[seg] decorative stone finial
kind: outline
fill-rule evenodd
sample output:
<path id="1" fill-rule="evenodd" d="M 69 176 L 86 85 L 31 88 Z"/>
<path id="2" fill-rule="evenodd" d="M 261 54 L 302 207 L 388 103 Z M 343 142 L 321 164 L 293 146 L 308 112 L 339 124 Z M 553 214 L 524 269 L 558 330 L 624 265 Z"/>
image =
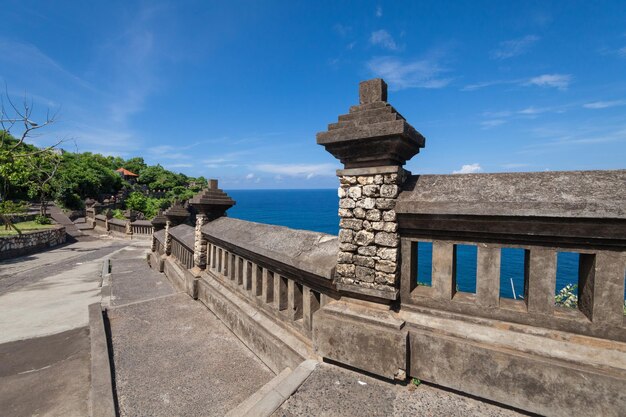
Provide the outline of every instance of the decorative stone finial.
<path id="1" fill-rule="evenodd" d="M 377 78 L 372 80 L 362 81 L 359 85 L 359 96 L 361 105 L 366 104 L 382 101 L 387 102 L 387 85 L 383 79 Z"/>
<path id="2" fill-rule="evenodd" d="M 218 183 L 217 179 L 210 179 L 208 182 L 208 188 L 201 191 L 192 198 L 189 202 L 198 212 L 207 216 L 211 220 L 215 219 L 224 215 L 229 208 L 236 204 L 236 202 L 222 190 L 218 188 Z"/>
<path id="3" fill-rule="evenodd" d="M 349 114 L 339 116 L 338 123 L 328 124 L 328 131 L 317 133 L 317 143 L 324 146 L 326 150 L 342 162 L 346 168 L 356 168 L 386 166 L 401 166 L 418 152 L 425 144 L 425 138 L 410 125 L 406 121 L 392 106 L 387 103 L 387 86 L 383 79 L 374 79 L 360 83 L 360 105 L 351 107 Z"/>
<path id="4" fill-rule="evenodd" d="M 158 214 L 153 218 L 151 222 L 155 231 L 157 231 L 162 230 L 165 226 L 167 219 L 164 215 L 162 210 L 160 209 L 159 208 Z"/>
<path id="5" fill-rule="evenodd" d="M 179 201 L 175 201 L 172 206 L 165 211 L 164 214 L 168 221 L 170 221 L 174 225 L 182 224 L 189 216 L 189 212 L 185 209 Z"/>

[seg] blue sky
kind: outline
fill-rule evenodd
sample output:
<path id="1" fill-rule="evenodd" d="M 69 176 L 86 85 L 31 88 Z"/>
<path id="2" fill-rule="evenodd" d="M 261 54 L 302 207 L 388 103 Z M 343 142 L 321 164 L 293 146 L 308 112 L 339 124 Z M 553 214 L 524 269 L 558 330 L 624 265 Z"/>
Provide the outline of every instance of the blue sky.
<path id="1" fill-rule="evenodd" d="M 426 148 L 406 165 L 414 173 L 490 172 L 607 169 L 625 168 L 626 145 L 626 4 L 622 1 L 505 2 L 501 1 L 399 1 L 387 2 L 301 1 L 43 2 L 2 0 L 3 22 L 0 28 L 0 76 L 12 97 L 32 99 L 37 111 L 60 109 L 57 123 L 36 141 L 43 145 L 58 137 L 76 140 L 68 148 L 129 157 L 138 155 L 176 171 L 219 178 L 223 188 L 329 188 L 338 185 L 334 172 L 340 164 L 315 143 L 315 135 L 358 102 L 358 81 L 382 76 L 390 86 L 389 101 L 427 139 Z"/>

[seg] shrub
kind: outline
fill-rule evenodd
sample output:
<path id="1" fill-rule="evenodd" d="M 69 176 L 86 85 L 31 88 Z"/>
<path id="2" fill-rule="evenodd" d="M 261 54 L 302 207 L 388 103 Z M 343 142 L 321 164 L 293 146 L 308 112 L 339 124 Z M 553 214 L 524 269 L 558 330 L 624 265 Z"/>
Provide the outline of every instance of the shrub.
<path id="1" fill-rule="evenodd" d="M 36 223 L 42 225 L 48 225 L 52 223 L 51 219 L 46 216 L 41 215 L 37 215 L 34 220 L 35 222 Z"/>
<path id="2" fill-rule="evenodd" d="M 10 200 L 0 202 L 0 214 L 17 214 L 26 212 L 26 204 L 20 201 L 16 202 Z"/>
<path id="3" fill-rule="evenodd" d="M 560 290 L 558 294 L 555 297 L 555 304 L 564 307 L 573 308 L 577 307 L 578 302 L 577 289 L 577 285 L 570 283 Z"/>

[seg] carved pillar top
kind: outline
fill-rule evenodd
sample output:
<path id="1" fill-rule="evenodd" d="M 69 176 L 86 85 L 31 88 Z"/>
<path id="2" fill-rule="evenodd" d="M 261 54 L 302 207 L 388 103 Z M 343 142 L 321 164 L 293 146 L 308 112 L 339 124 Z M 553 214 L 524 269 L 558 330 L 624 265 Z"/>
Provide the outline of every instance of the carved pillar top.
<path id="1" fill-rule="evenodd" d="M 386 166 L 402 166 L 425 146 L 425 138 L 410 125 L 387 101 L 387 85 L 381 78 L 360 82 L 359 91 L 360 104 L 351 107 L 348 114 L 339 116 L 338 122 L 329 124 L 326 132 L 317 133 L 317 143 L 325 147 L 327 151 L 341 161 L 346 168 L 356 168 Z"/>
<path id="2" fill-rule="evenodd" d="M 222 190 L 218 188 L 218 183 L 217 179 L 210 179 L 208 182 L 208 187 L 202 190 L 192 198 L 189 202 L 198 212 L 198 213 L 206 216 L 211 220 L 218 218 L 224 215 L 229 208 L 236 204 L 236 202 Z"/>
<path id="3" fill-rule="evenodd" d="M 165 227 L 167 219 L 163 213 L 163 212 L 160 208 L 157 215 L 153 218 L 151 222 L 154 229 L 156 231 L 162 230 Z"/>
<path id="4" fill-rule="evenodd" d="M 181 224 L 185 222 L 189 216 L 189 212 L 185 209 L 179 201 L 175 201 L 172 206 L 165 211 L 164 214 L 167 219 L 171 224 L 175 226 Z"/>

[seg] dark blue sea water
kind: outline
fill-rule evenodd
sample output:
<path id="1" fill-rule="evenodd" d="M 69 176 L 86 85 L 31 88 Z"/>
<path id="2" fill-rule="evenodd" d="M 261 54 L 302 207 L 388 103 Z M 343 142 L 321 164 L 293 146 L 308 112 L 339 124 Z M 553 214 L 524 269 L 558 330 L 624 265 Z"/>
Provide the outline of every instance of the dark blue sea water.
<path id="1" fill-rule="evenodd" d="M 315 231 L 336 235 L 338 231 L 339 218 L 337 214 L 338 198 L 335 188 L 321 190 L 231 190 L 227 192 L 237 203 L 228 213 L 230 217 L 257 222 Z M 501 254 L 501 297 L 511 298 L 524 296 L 524 250 L 516 248 L 503 248 Z M 457 283 L 459 291 L 476 292 L 476 283 L 477 247 L 472 245 L 457 245 Z M 578 280 L 578 270 L 579 254 L 571 252 L 558 252 L 557 257 L 556 293 L 568 284 L 576 284 Z M 418 246 L 418 271 L 416 279 L 423 283 L 430 284 L 432 267 L 432 243 L 420 242 Z"/>

